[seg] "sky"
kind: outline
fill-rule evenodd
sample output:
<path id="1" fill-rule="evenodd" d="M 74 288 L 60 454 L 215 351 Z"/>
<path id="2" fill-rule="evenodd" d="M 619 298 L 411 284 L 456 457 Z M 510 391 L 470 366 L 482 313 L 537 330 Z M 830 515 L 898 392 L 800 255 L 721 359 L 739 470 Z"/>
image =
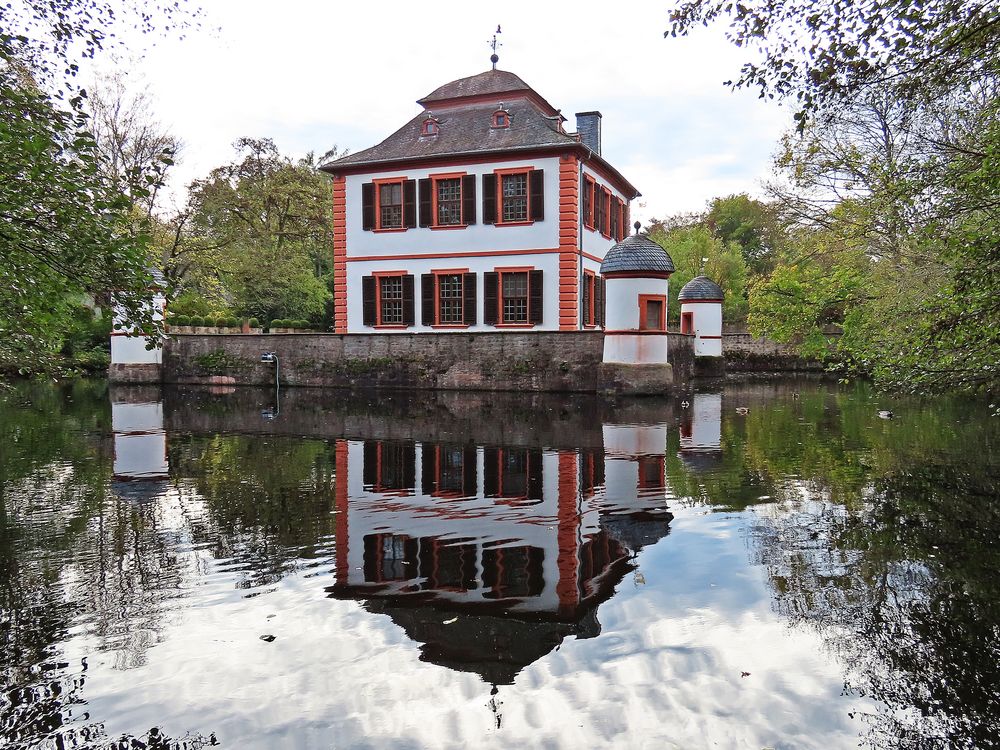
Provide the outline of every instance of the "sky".
<path id="1" fill-rule="evenodd" d="M 501 24 L 498 68 L 516 73 L 569 118 L 566 129 L 575 130 L 574 112 L 598 109 L 603 115 L 603 155 L 643 193 L 632 213 L 641 220 L 703 209 L 711 198 L 738 192 L 760 195 L 779 136 L 791 125 L 791 110 L 758 99 L 752 91 L 733 92 L 723 82 L 736 75 L 747 53 L 726 42 L 722 26 L 699 29 L 692 39 L 664 39 L 668 2 L 588 3 L 547 3 L 512 0 L 501 5 L 443 0 L 431 4 L 408 2 L 328 2 L 240 0 L 202 0 L 203 26 L 180 39 L 170 36 L 147 40 L 129 56 L 101 62 L 124 69 L 132 86 L 149 88 L 159 121 L 185 144 L 171 186 L 175 202 L 183 199 L 183 186 L 233 157 L 232 143 L 241 136 L 272 137 L 283 152 L 297 157 L 311 151 L 321 154 L 334 146 L 354 152 L 375 145 L 421 111 L 415 101 L 443 83 L 488 70 L 492 32 Z"/>

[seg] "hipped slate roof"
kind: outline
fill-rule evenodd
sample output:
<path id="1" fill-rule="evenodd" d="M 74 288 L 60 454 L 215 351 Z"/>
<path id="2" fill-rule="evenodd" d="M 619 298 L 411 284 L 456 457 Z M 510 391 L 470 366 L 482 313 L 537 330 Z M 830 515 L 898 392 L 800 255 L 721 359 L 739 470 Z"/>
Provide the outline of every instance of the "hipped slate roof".
<path id="1" fill-rule="evenodd" d="M 724 299 L 724 292 L 721 287 L 709 278 L 703 275 L 693 279 L 682 287 L 677 298 L 681 301 L 706 300 L 720 300 Z"/>
<path id="2" fill-rule="evenodd" d="M 335 171 L 337 167 L 362 163 L 366 164 L 438 156 L 465 154 L 503 150 L 527 150 L 576 144 L 575 138 L 558 131 L 557 121 L 546 116 L 525 99 L 504 103 L 504 109 L 510 113 L 510 126 L 506 128 L 491 128 L 492 116 L 500 102 L 473 104 L 449 108 L 432 113 L 439 123 L 438 135 L 421 135 L 421 126 L 427 118 L 426 112 L 420 114 L 376 146 L 344 157 L 324 166 L 324 170 Z"/>
<path id="3" fill-rule="evenodd" d="M 515 74 L 498 70 L 489 71 L 453 81 L 438 88 L 417 102 L 426 109 L 378 145 L 321 165 L 320 170 L 333 174 L 366 171 L 367 167 L 393 166 L 429 158 L 446 157 L 457 160 L 467 156 L 499 153 L 543 151 L 555 149 L 574 149 L 586 160 L 605 170 L 613 184 L 630 199 L 641 195 L 634 186 L 600 155 L 592 151 L 574 135 L 559 131 L 564 119 L 555 108 Z M 492 116 L 501 103 L 511 116 L 509 128 L 492 128 Z M 440 123 L 437 135 L 421 135 L 422 125 L 430 113 Z"/>
<path id="4" fill-rule="evenodd" d="M 600 271 L 602 275 L 619 272 L 643 272 L 672 273 L 675 269 L 673 262 L 668 253 L 657 243 L 642 235 L 630 235 L 612 247 L 607 253 L 601 265 Z"/>

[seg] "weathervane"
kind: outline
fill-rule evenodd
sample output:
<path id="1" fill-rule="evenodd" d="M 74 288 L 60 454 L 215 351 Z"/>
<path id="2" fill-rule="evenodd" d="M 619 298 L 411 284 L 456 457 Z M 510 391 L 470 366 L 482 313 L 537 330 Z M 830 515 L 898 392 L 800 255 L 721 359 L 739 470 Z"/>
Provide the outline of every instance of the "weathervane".
<path id="1" fill-rule="evenodd" d="M 493 40 L 487 43 L 491 46 L 492 52 L 490 58 L 492 65 L 492 69 L 496 71 L 496 66 L 499 58 L 496 52 L 498 46 L 502 46 L 502 43 L 498 42 L 497 35 L 501 33 L 501 26 L 498 24 L 497 28 L 493 35 L 492 39 Z"/>

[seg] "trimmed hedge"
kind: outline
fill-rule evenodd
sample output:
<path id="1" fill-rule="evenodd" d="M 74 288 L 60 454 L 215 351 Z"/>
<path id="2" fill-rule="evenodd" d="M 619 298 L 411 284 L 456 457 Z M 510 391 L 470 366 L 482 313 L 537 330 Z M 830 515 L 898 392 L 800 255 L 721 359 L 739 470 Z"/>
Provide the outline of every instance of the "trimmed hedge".
<path id="1" fill-rule="evenodd" d="M 254 317 L 253 317 L 249 319 L 249 324 L 251 328 L 259 328 L 260 326 L 260 322 L 258 318 Z"/>
<path id="2" fill-rule="evenodd" d="M 169 322 L 171 325 L 182 326 L 189 326 L 190 322 L 191 316 L 185 315 L 176 315 L 169 318 Z"/>

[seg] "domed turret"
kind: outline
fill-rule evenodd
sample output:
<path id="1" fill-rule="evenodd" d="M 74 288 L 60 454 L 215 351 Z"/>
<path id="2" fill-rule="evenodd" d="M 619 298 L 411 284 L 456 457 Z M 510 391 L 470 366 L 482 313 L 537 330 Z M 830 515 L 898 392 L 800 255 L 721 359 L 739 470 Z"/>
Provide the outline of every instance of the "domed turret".
<path id="1" fill-rule="evenodd" d="M 724 292 L 718 284 L 706 276 L 701 275 L 688 282 L 680 291 L 678 297 L 680 303 L 681 325 L 681 333 L 695 335 L 694 351 L 696 356 L 722 357 L 722 307 L 724 299 Z"/>
<path id="2" fill-rule="evenodd" d="M 612 247 L 605 256 L 600 271 L 605 280 L 606 316 L 606 331 L 604 347 L 604 362 L 630 364 L 664 364 L 668 363 L 666 330 L 668 279 L 675 269 L 674 264 L 668 253 L 658 244 L 645 236 L 637 234 L 626 238 Z"/>

